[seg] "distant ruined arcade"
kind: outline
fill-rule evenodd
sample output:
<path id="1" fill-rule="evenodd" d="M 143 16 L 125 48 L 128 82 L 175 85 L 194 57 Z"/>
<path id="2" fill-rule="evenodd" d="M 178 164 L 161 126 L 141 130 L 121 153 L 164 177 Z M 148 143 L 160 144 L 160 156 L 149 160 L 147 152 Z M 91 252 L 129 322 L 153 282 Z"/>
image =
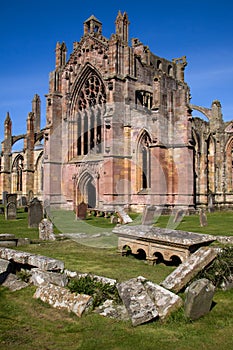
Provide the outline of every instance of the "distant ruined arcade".
<path id="1" fill-rule="evenodd" d="M 191 210 L 199 207 L 218 208 L 233 208 L 233 122 L 223 122 L 220 101 L 213 101 L 210 108 L 192 105 L 189 85 L 185 82 L 184 73 L 187 62 L 185 56 L 170 61 L 154 54 L 139 39 L 133 38 L 129 45 L 129 22 L 127 14 L 119 12 L 115 22 L 115 33 L 108 39 L 102 35 L 102 23 L 93 15 L 84 22 L 84 31 L 80 41 L 73 44 L 73 51 L 68 60 L 66 43 L 57 43 L 55 53 L 55 69 L 50 73 L 49 84 L 49 91 L 46 97 L 46 126 L 41 130 L 40 123 L 40 98 L 35 94 L 32 104 L 32 111 L 28 114 L 26 135 L 12 136 L 12 122 L 8 113 L 3 127 L 5 132 L 2 144 L 0 182 L 0 193 L 17 193 L 19 198 L 28 197 L 30 190 L 37 197 L 53 207 L 75 210 L 81 202 L 87 203 L 89 207 L 112 210 L 121 204 L 133 210 L 142 211 L 145 205 L 151 205 L 168 210 L 175 208 L 185 208 Z M 13 152 L 12 147 L 18 139 L 24 139 L 24 146 L 22 152 Z M 209 121 L 197 117 L 192 117 L 192 110 L 199 110 Z"/>

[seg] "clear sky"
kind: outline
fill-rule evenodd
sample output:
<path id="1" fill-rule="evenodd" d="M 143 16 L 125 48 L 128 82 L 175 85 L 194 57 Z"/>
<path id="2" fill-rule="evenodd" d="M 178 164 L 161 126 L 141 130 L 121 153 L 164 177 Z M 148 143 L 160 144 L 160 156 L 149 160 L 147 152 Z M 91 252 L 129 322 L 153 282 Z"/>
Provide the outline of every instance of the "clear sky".
<path id="1" fill-rule="evenodd" d="M 233 120 L 233 19 L 233 3 L 228 0 L 217 1 L 209 0 L 170 0 L 162 1 L 150 0 L 144 1 L 132 0 L 71 0 L 67 1 L 53 0 L 9 0 L 0 2 L 0 36 L 1 40 L 0 59 L 0 140 L 2 141 L 4 132 L 3 125 L 8 110 L 13 121 L 13 134 L 25 134 L 27 113 L 31 111 L 31 102 L 35 93 L 39 94 L 42 102 L 42 127 L 45 127 L 45 99 L 44 95 L 48 93 L 48 86 L 49 72 L 55 68 L 55 43 L 65 41 L 68 48 L 68 58 L 74 41 L 79 41 L 83 33 L 83 22 L 93 14 L 103 23 L 103 35 L 109 38 L 115 31 L 115 20 L 119 10 L 127 12 L 130 22 L 130 38 L 138 38 L 155 54 L 169 60 L 186 55 L 188 63 L 185 73 L 185 80 L 191 88 L 192 104 L 210 107 L 213 100 L 220 100 L 225 121 Z"/>

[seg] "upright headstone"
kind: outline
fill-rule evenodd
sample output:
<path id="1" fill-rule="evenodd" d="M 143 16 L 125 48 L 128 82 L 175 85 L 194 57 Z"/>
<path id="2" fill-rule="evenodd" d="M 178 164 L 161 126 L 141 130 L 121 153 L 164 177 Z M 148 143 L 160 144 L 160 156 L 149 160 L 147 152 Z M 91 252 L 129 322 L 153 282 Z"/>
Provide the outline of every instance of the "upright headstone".
<path id="1" fill-rule="evenodd" d="M 29 204 L 28 207 L 28 227 L 34 227 L 38 228 L 39 226 L 39 224 L 43 218 L 43 207 L 41 201 L 37 200 L 39 199 L 35 197 Z"/>
<path id="2" fill-rule="evenodd" d="M 5 219 L 8 220 L 15 220 L 16 218 L 17 208 L 15 203 L 14 202 L 10 202 L 6 204 Z"/>
<path id="3" fill-rule="evenodd" d="M 142 218 L 142 225 L 153 225 L 154 221 L 154 219 L 155 213 L 157 208 L 154 206 L 153 205 L 145 207 Z"/>
<path id="4" fill-rule="evenodd" d="M 173 223 L 179 223 L 182 219 L 184 215 L 184 210 L 182 209 L 178 209 L 180 210 L 177 210 L 173 220 Z"/>
<path id="5" fill-rule="evenodd" d="M 214 212 L 214 196 L 211 192 L 208 196 L 208 211 L 210 212 Z"/>
<path id="6" fill-rule="evenodd" d="M 17 194 L 13 193 L 10 193 L 6 194 L 6 204 L 10 203 L 11 202 L 15 203 L 16 208 L 17 206 Z"/>
<path id="7" fill-rule="evenodd" d="M 88 207 L 86 203 L 82 202 L 76 207 L 76 219 L 78 219 L 85 220 L 86 218 L 87 213 L 87 209 Z"/>
<path id="8" fill-rule="evenodd" d="M 39 239 L 44 240 L 54 240 L 56 239 L 54 234 L 53 231 L 53 223 L 49 220 L 45 218 L 45 219 L 42 220 L 39 225 Z"/>
<path id="9" fill-rule="evenodd" d="M 8 192 L 7 191 L 3 191 L 2 194 L 2 204 L 5 206 L 7 203 L 7 196 Z"/>
<path id="10" fill-rule="evenodd" d="M 195 320 L 206 314 L 210 311 L 215 290 L 215 288 L 213 284 L 207 279 L 203 278 L 194 282 L 187 288 L 186 293 L 186 297 L 184 305 L 184 309 L 185 315 L 188 319 Z"/>
<path id="11" fill-rule="evenodd" d="M 207 221 L 207 217 L 205 211 L 202 209 L 201 209 L 199 214 L 200 224 L 201 227 L 207 226 L 208 222 Z"/>

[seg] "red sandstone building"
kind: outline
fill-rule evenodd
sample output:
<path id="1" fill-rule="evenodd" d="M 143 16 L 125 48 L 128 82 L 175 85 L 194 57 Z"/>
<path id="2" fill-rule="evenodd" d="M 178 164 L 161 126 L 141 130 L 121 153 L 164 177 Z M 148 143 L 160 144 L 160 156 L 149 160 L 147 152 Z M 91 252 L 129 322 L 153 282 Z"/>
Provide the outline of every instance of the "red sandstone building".
<path id="1" fill-rule="evenodd" d="M 11 119 L 7 117 L 5 123 L 5 138 L 2 144 L 1 171 L 1 191 L 16 192 L 21 196 L 27 196 L 30 190 L 54 207 L 73 209 L 81 202 L 86 202 L 91 207 L 113 210 L 116 205 L 123 205 L 135 210 L 140 210 L 147 204 L 153 204 L 162 208 L 187 208 L 192 209 L 199 206 L 233 207 L 233 173 L 232 169 L 233 157 L 233 123 L 223 123 L 220 102 L 214 101 L 210 109 L 191 105 L 189 88 L 184 78 L 184 71 L 187 63 L 185 56 L 170 61 L 153 54 L 148 47 L 135 38 L 129 44 L 129 22 L 127 14 L 119 12 L 115 24 L 115 33 L 108 39 L 102 36 L 102 23 L 93 16 L 84 22 L 84 32 L 80 42 L 73 43 L 73 51 L 67 61 L 66 44 L 57 43 L 55 69 L 50 75 L 45 128 L 40 131 L 40 103 L 36 95 L 33 101 L 32 111 L 27 120 L 27 135 L 21 135 L 25 140 L 24 153 L 10 158 L 11 148 L 16 139 L 11 134 Z M 192 109 L 197 109 L 207 117 L 209 122 L 192 117 Z M 44 141 L 43 151 L 37 149 L 42 137 Z M 21 179 L 19 173 L 17 159 L 21 161 Z"/>

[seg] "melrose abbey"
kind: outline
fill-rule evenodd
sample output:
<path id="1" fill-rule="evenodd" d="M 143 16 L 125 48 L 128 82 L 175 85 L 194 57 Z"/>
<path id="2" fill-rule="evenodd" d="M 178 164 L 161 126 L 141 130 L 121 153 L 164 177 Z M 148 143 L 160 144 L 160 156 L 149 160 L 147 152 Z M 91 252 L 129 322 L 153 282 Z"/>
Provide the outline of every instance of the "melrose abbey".
<path id="1" fill-rule="evenodd" d="M 55 208 L 73 210 L 83 201 L 91 208 L 113 210 L 117 206 L 123 206 L 136 211 L 142 211 L 145 205 L 154 205 L 165 210 L 184 208 L 191 211 L 200 208 L 233 208 L 233 122 L 224 122 L 220 102 L 216 100 L 207 108 L 191 104 L 190 88 L 185 81 L 185 67 L 187 63 L 185 56 L 170 61 L 155 54 L 137 38 L 129 39 L 129 20 L 127 14 L 119 12 L 115 22 L 115 32 L 109 39 L 102 35 L 102 23 L 93 15 L 84 22 L 83 35 L 79 42 L 74 42 L 72 54 L 67 58 L 66 43 L 57 43 L 55 53 L 55 67 L 49 77 L 49 90 L 46 96 L 46 125 L 41 129 L 41 103 L 39 95 L 35 95 L 32 102 L 32 109 L 26 120 L 26 133 L 22 135 L 12 135 L 12 120 L 8 113 L 4 123 L 4 139 L 2 143 L 0 182 L 0 193 L 3 198 L 4 193 L 16 193 L 19 200 L 24 197 L 28 201 L 31 194 Z M 23 150 L 17 153 L 12 150 L 13 145 L 20 139 L 24 140 Z M 204 118 L 191 116 L 194 110 L 201 112 Z"/>

